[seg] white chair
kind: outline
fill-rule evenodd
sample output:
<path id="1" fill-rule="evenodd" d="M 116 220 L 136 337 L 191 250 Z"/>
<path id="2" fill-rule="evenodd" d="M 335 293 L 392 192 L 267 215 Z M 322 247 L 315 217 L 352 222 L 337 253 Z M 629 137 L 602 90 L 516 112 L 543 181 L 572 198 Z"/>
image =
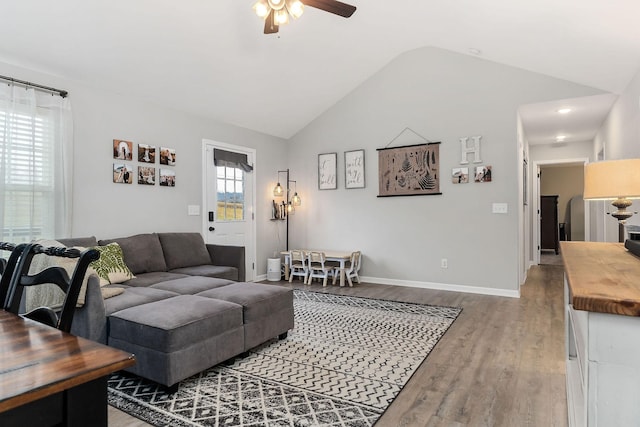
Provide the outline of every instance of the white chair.
<path id="1" fill-rule="evenodd" d="M 356 251 L 351 254 L 350 261 L 347 262 L 345 268 L 345 275 L 351 288 L 353 285 L 352 278 L 355 278 L 359 284 L 360 280 L 358 274 L 361 264 L 361 251 Z"/>
<path id="2" fill-rule="evenodd" d="M 328 277 L 334 267 L 327 266 L 325 265 L 326 259 L 324 252 L 317 252 L 313 251 L 308 254 L 309 266 L 309 273 L 308 284 L 310 285 L 313 278 L 323 278 L 323 287 L 325 287 L 327 283 Z"/>
<path id="3" fill-rule="evenodd" d="M 303 277 L 303 282 L 306 284 L 309 271 L 306 258 L 304 252 L 299 250 L 291 250 L 289 258 L 289 282 L 291 283 L 294 276 L 298 276 Z"/>

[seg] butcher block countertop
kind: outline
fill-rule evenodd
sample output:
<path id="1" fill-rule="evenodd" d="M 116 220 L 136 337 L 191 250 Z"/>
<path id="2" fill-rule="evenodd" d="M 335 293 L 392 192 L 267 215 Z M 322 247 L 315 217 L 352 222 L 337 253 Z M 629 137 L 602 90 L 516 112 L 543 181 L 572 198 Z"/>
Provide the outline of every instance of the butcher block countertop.
<path id="1" fill-rule="evenodd" d="M 561 251 L 572 304 L 574 309 L 579 310 L 630 316 L 640 316 L 640 259 L 626 250 L 622 243 L 584 242 L 561 242 Z"/>

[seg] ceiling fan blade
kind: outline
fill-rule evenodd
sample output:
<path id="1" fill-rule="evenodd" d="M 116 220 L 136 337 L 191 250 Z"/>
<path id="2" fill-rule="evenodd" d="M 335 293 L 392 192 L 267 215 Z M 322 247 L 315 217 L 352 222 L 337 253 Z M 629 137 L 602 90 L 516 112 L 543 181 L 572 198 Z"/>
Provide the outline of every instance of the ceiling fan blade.
<path id="1" fill-rule="evenodd" d="M 302 0 L 304 5 L 312 7 L 328 12 L 347 18 L 351 16 L 356 10 L 356 7 L 336 0 Z"/>
<path id="2" fill-rule="evenodd" d="M 279 24 L 278 26 L 275 22 L 275 15 L 274 10 L 271 10 L 269 14 L 265 19 L 264 34 L 271 34 L 278 33 L 279 29 Z"/>

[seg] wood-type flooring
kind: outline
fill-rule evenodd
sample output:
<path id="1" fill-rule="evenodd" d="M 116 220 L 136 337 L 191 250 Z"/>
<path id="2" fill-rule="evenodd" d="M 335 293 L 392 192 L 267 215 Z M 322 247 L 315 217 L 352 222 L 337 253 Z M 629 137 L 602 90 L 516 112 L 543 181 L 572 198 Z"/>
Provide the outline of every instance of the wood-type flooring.
<path id="1" fill-rule="evenodd" d="M 400 426 L 404 427 L 449 426 L 554 426 L 567 427 L 567 413 L 565 387 L 563 288 L 563 267 L 555 265 L 541 265 L 530 268 L 526 282 L 521 288 L 521 299 L 363 283 L 352 288 L 327 285 L 324 289 L 320 281 L 308 286 L 295 279 L 291 285 L 287 282 L 264 282 L 272 284 L 323 292 L 419 303 L 463 307 L 462 313 L 377 423 L 375 427 Z M 139 427 L 147 424 L 109 406 L 109 427 Z"/>

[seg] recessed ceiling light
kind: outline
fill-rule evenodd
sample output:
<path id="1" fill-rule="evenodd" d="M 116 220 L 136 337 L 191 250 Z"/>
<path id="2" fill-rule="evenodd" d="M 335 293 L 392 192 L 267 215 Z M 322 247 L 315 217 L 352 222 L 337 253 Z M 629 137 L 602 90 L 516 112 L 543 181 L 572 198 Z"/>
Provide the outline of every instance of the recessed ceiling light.
<path id="1" fill-rule="evenodd" d="M 564 135 L 560 135 L 556 136 L 556 142 L 561 142 L 565 140 L 566 138 L 566 136 Z"/>
<path id="2" fill-rule="evenodd" d="M 562 108 L 557 110 L 557 112 L 560 114 L 566 114 L 572 111 L 571 108 Z"/>

